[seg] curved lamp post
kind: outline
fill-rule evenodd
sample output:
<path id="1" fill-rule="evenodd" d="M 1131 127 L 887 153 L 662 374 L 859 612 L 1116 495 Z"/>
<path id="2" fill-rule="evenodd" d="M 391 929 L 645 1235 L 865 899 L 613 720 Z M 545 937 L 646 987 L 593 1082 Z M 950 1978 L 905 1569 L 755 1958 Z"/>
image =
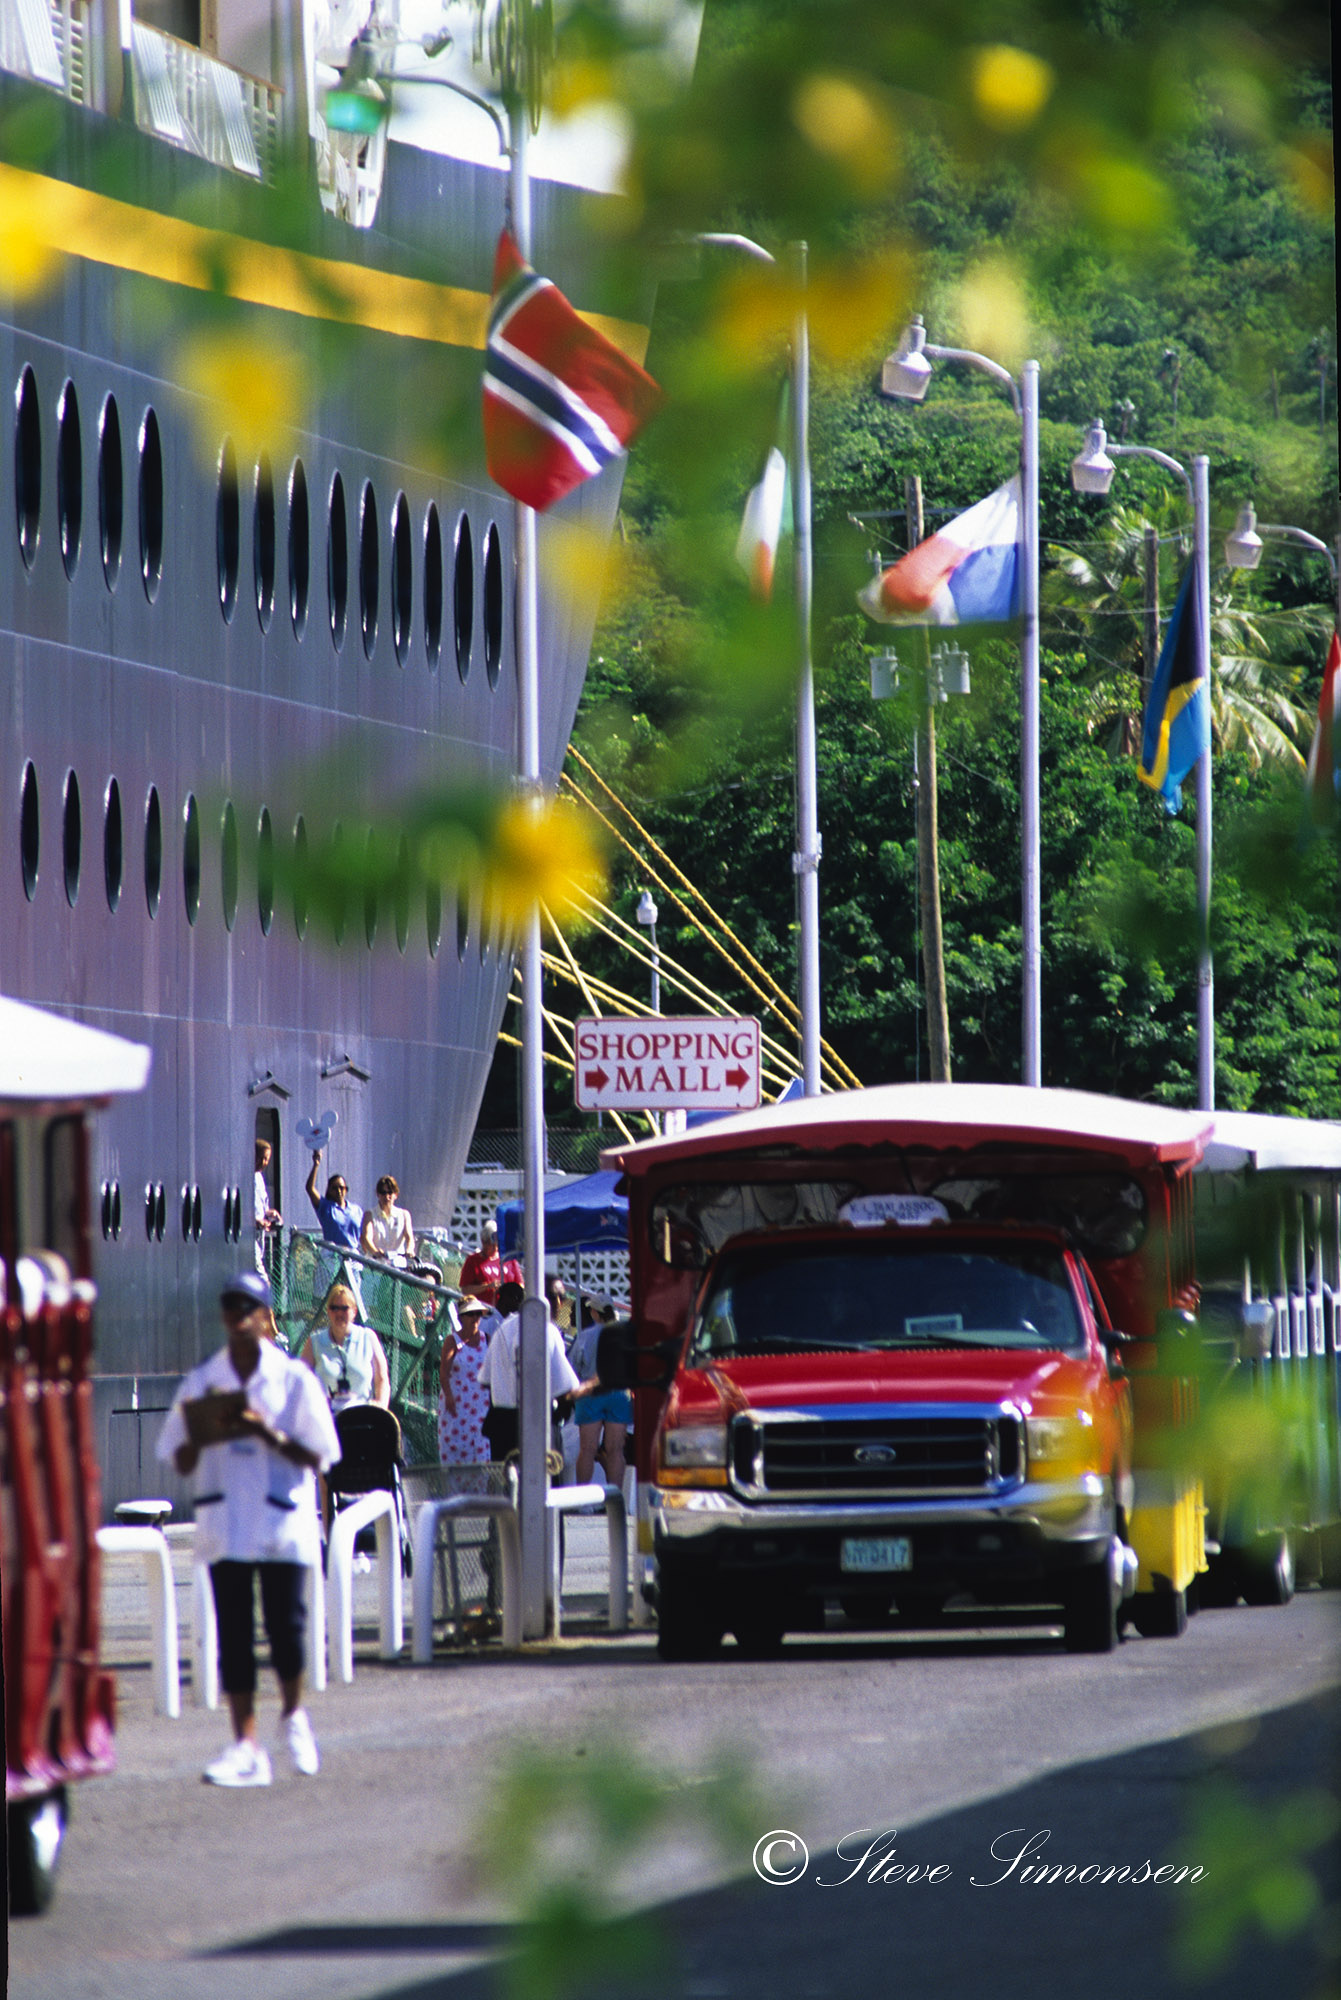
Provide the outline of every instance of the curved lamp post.
<path id="1" fill-rule="evenodd" d="M 926 395 L 936 361 L 960 363 L 977 368 L 1005 386 L 1022 426 L 1020 463 L 1022 496 L 1021 545 L 1021 892 L 1022 930 L 1022 1081 L 1032 1088 L 1041 1084 L 1041 899 L 1039 785 L 1039 629 L 1038 362 L 1025 361 L 1018 381 L 1000 364 L 974 351 L 927 343 L 922 318 L 917 315 L 905 331 L 898 350 L 885 361 L 880 381 L 883 394 L 919 403 Z"/>
<path id="2" fill-rule="evenodd" d="M 1334 550 L 1329 544 L 1305 530 L 1284 524 L 1259 524 L 1252 504 L 1248 502 L 1241 505 L 1234 530 L 1224 539 L 1226 561 L 1230 567 L 1254 570 L 1259 566 L 1265 546 L 1264 538 L 1293 540 L 1324 556 L 1328 562 L 1333 582 L 1338 628 L 1341 629 L 1341 535 Z"/>
<path id="3" fill-rule="evenodd" d="M 1077 493 L 1106 495 L 1116 470 L 1116 456 L 1136 456 L 1151 459 L 1176 475 L 1184 485 L 1193 508 L 1195 572 L 1198 620 L 1199 669 L 1210 701 L 1211 675 L 1209 563 L 1209 458 L 1203 453 L 1193 457 L 1190 471 L 1174 457 L 1154 447 L 1112 442 L 1107 437 L 1101 420 L 1090 427 L 1083 450 L 1072 462 L 1072 483 Z M 1214 1110 L 1214 1010 L 1213 965 L 1209 931 L 1212 873 L 1212 778 L 1209 740 L 1195 765 L 1196 831 L 1196 878 L 1198 919 L 1197 1040 L 1198 1108 Z"/>

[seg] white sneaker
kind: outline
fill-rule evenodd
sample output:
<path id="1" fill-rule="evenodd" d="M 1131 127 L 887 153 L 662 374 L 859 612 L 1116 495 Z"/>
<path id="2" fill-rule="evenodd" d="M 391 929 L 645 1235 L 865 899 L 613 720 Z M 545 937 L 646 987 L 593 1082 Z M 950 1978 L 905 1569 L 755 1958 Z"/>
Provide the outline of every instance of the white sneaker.
<path id="1" fill-rule="evenodd" d="M 233 1788 L 271 1785 L 272 1771 L 269 1757 L 265 1749 L 250 1739 L 242 1738 L 229 1745 L 203 1772 L 203 1781 L 212 1785 Z"/>
<path id="2" fill-rule="evenodd" d="M 293 1769 L 299 1775 L 311 1777 L 319 1772 L 320 1758 L 308 1717 L 303 1709 L 298 1709 L 284 1720 L 284 1733 Z"/>
<path id="3" fill-rule="evenodd" d="M 352 1574 L 357 1575 L 363 1575 L 370 1574 L 372 1569 L 372 1558 L 365 1553 L 356 1553 L 352 1560 Z"/>

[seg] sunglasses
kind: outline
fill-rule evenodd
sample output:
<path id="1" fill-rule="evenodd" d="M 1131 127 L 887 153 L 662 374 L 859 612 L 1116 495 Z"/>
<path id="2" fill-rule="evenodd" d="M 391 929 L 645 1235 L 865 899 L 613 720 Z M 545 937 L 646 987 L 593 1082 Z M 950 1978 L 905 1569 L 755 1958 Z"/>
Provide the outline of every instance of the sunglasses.
<path id="1" fill-rule="evenodd" d="M 328 1307 L 328 1314 L 342 1316 L 348 1316 L 352 1314 L 354 1307 L 347 1305 L 332 1305 Z"/>

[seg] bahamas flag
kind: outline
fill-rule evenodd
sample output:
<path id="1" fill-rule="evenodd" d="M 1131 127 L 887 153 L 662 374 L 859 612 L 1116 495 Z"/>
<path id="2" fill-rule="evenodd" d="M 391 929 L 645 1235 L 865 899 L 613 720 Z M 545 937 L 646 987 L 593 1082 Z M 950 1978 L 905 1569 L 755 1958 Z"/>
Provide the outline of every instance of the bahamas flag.
<path id="1" fill-rule="evenodd" d="M 1209 690 L 1202 672 L 1198 609 L 1194 565 L 1188 563 L 1156 667 L 1145 712 L 1139 778 L 1162 793 L 1169 813 L 1176 813 L 1181 805 L 1181 783 L 1210 742 Z"/>
<path id="2" fill-rule="evenodd" d="M 870 618 L 885 624 L 950 625 L 967 622 L 1000 622 L 1011 618 L 1019 611 L 1021 493 L 1018 475 L 919 544 L 858 594 L 858 603 Z"/>

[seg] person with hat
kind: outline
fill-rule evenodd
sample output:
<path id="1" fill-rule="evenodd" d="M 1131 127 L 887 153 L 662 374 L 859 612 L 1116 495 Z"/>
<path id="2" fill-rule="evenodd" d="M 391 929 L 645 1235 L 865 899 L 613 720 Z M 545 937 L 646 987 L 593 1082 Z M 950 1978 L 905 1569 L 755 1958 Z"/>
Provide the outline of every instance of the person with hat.
<path id="1" fill-rule="evenodd" d="M 272 1298 L 267 1280 L 253 1268 L 227 1282 L 219 1299 L 226 1344 L 182 1380 L 158 1440 L 157 1457 L 186 1477 L 195 1474 L 196 1558 L 209 1566 L 217 1618 L 221 1683 L 228 1699 L 235 1741 L 204 1770 L 205 1783 L 228 1787 L 269 1785 L 271 1762 L 259 1739 L 255 1712 L 254 1593 L 259 1578 L 263 1620 L 282 1694 L 282 1732 L 294 1771 L 315 1776 L 320 1759 L 302 1700 L 305 1625 L 304 1570 L 321 1561 L 315 1476 L 340 1457 L 340 1444 L 325 1393 L 313 1371 L 264 1336 Z"/>
<path id="2" fill-rule="evenodd" d="M 457 1326 L 444 1335 L 439 1367 L 438 1433 L 440 1462 L 445 1465 L 468 1466 L 487 1464 L 491 1455 L 482 1425 L 489 1408 L 488 1390 L 478 1378 L 488 1345 L 482 1326 L 493 1310 L 482 1298 L 464 1297 L 456 1308 Z"/>

